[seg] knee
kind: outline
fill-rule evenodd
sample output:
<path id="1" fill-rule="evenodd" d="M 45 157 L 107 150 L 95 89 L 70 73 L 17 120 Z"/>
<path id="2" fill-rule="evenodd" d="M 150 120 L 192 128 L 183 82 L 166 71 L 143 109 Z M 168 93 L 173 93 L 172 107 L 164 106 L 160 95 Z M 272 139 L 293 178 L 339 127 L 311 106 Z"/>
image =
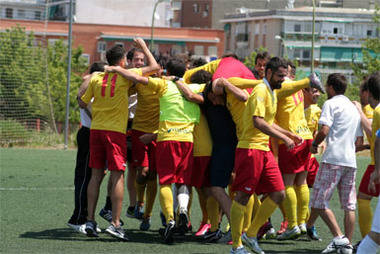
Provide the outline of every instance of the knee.
<path id="1" fill-rule="evenodd" d="M 282 203 L 285 198 L 285 192 L 284 190 L 282 191 L 275 192 L 270 194 L 270 198 L 277 204 L 278 204 Z"/>
<path id="2" fill-rule="evenodd" d="M 251 195 L 248 194 L 243 192 L 238 191 L 236 194 L 235 198 L 234 200 L 242 205 L 246 206 L 248 202 Z"/>

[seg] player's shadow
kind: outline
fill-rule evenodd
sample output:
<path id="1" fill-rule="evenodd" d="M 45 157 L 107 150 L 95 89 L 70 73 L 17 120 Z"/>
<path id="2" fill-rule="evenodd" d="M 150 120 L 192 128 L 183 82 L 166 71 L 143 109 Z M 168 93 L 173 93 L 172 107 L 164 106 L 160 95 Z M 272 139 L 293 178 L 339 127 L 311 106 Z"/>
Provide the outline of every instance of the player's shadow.
<path id="1" fill-rule="evenodd" d="M 91 238 L 84 235 L 76 232 L 71 229 L 67 228 L 57 228 L 55 229 L 49 229 L 41 231 L 33 232 L 31 231 L 25 232 L 19 235 L 20 238 L 25 238 L 41 240 L 55 240 L 68 241 L 72 242 L 73 241 L 93 241 L 112 242 L 116 242 L 121 240 L 109 237 L 101 237 L 103 234 L 100 235 L 100 237 L 91 237 Z"/>
<path id="2" fill-rule="evenodd" d="M 310 249 L 302 248 L 304 249 L 300 249 L 286 250 L 287 251 L 281 250 L 275 250 L 265 249 L 265 253 L 268 254 L 274 254 L 278 253 L 285 254 L 306 254 L 312 253 L 310 254 L 317 253 L 321 253 L 321 251 L 320 250 Z"/>

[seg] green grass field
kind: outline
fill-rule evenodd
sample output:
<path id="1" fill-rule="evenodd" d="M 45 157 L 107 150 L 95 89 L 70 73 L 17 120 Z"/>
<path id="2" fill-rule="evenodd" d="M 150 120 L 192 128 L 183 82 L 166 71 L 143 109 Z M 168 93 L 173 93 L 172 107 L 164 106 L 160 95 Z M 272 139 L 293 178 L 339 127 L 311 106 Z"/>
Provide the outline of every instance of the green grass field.
<path id="1" fill-rule="evenodd" d="M 96 239 L 87 237 L 74 232 L 65 225 L 73 211 L 73 182 L 76 151 L 24 149 L 15 149 L 0 149 L 1 162 L 0 175 L 0 192 L 1 210 L 0 237 L 1 241 L 0 248 L 0 253 L 195 253 L 229 253 L 230 246 L 218 244 L 202 244 L 194 239 L 184 242 L 178 242 L 169 246 L 161 243 L 161 239 L 157 232 L 160 226 L 158 198 L 156 201 L 153 214 L 151 231 L 142 233 L 139 229 L 139 222 L 135 219 L 126 218 L 124 209 L 122 218 L 126 224 L 125 228 L 130 239 L 130 242 L 121 242 L 103 233 Z M 323 240 L 322 242 L 311 242 L 303 238 L 296 241 L 287 241 L 279 242 L 275 240 L 261 241 L 261 247 L 268 253 L 319 253 L 332 240 L 327 228 L 319 218 L 317 224 L 318 231 Z M 191 219 L 195 229 L 199 226 L 200 218 L 200 212 L 196 194 L 194 197 Z M 358 157 L 358 173 L 357 177 L 359 182 L 369 161 L 368 157 Z M 343 217 L 337 196 L 334 195 L 331 205 L 335 212 L 341 226 Z M 105 200 L 105 184 L 103 184 L 97 210 L 99 211 Z M 272 217 L 275 227 L 279 226 L 281 219 L 280 214 L 277 210 Z M 104 229 L 108 224 L 98 216 L 97 220 L 100 227 Z M 354 243 L 361 238 L 356 224 Z M 126 192 L 124 201 L 125 207 L 128 203 Z M 372 201 L 374 208 L 376 202 Z"/>

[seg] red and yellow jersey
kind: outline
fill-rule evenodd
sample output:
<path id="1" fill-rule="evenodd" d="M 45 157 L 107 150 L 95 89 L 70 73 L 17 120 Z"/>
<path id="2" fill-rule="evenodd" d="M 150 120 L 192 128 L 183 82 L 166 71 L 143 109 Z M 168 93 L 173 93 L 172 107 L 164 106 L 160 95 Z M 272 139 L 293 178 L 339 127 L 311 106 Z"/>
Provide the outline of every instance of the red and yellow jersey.
<path id="1" fill-rule="evenodd" d="M 135 87 L 137 94 L 138 103 L 133 121 L 132 129 L 133 129 L 148 133 L 156 133 L 158 129 L 159 123 L 159 97 L 157 92 L 150 89 L 146 86 L 142 84 L 137 84 Z"/>
<path id="2" fill-rule="evenodd" d="M 200 70 L 203 70 L 211 73 L 211 74 L 215 73 L 215 72 L 218 67 L 221 60 L 222 59 L 217 59 L 206 64 L 192 69 L 186 71 L 183 77 L 185 83 L 189 84 L 190 83 L 191 83 L 190 79 L 192 75 L 196 72 Z"/>
<path id="3" fill-rule="evenodd" d="M 277 111 L 276 116 L 276 123 L 284 129 L 296 134 L 304 139 L 313 139 L 312 134 L 308 127 L 307 122 L 305 118 L 304 107 L 304 98 L 302 90 L 300 90 L 287 97 L 278 97 Z M 283 143 L 280 139 L 280 144 Z"/>
<path id="4" fill-rule="evenodd" d="M 299 81 L 289 81 L 282 83 L 282 88 L 273 92 L 268 83 L 262 83 L 254 87 L 251 95 L 243 112 L 242 131 L 242 136 L 238 143 L 238 148 L 256 149 L 265 151 L 269 151 L 269 136 L 253 126 L 253 117 L 255 116 L 263 118 L 269 125 L 272 125 L 275 119 L 277 108 L 277 97 L 283 98 L 288 96 L 303 88 L 309 87 L 309 79 L 304 79 Z M 263 82 L 267 82 L 265 78 Z"/>
<path id="5" fill-rule="evenodd" d="M 308 108 L 304 110 L 305 114 L 306 122 L 307 120 L 308 127 L 312 134 L 316 133 L 318 130 L 318 122 L 321 114 L 321 110 L 318 106 L 317 104 L 311 104 Z"/>
<path id="6" fill-rule="evenodd" d="M 376 137 L 376 133 L 380 128 L 380 105 L 379 103 L 373 112 L 372 129 L 372 138 L 370 139 L 371 153 L 371 165 L 375 165 L 374 152 L 374 148 Z"/>
<path id="7" fill-rule="evenodd" d="M 200 116 L 200 120 L 198 124 L 195 125 L 193 133 L 193 139 L 194 137 L 193 144 L 193 156 L 211 156 L 212 152 L 212 140 L 208 125 L 207 120 L 204 114 L 201 112 Z"/>
<path id="8" fill-rule="evenodd" d="M 94 98 L 92 105 L 92 118 L 91 129 L 98 130 L 117 131 L 115 132 L 126 133 L 128 118 L 128 104 L 129 90 L 132 86 L 133 82 L 126 79 L 121 76 L 114 73 L 96 73 L 93 74 L 88 87 L 85 93 L 81 98 L 87 104 Z M 137 69 L 131 69 L 131 70 L 141 74 L 141 70 Z"/>
<path id="9" fill-rule="evenodd" d="M 362 107 L 362 110 L 365 115 L 368 119 L 373 119 L 374 110 L 372 108 L 368 103 L 366 106 Z"/>
<path id="10" fill-rule="evenodd" d="M 176 107 L 178 114 L 171 119 L 179 119 L 177 120 L 163 120 L 162 117 L 164 113 L 168 115 L 176 112 L 166 112 L 165 108 L 163 108 L 162 101 L 160 101 L 160 116 L 158 130 L 158 134 L 157 141 L 170 141 L 189 142 L 193 142 L 193 133 L 195 122 L 188 119 L 186 119 L 186 112 L 178 107 Z M 172 90 L 173 86 L 168 87 L 168 81 L 163 79 L 157 78 L 149 78 L 147 87 L 156 93 L 160 100 L 169 93 L 173 99 L 172 107 L 178 104 L 180 106 L 187 103 L 181 100 L 187 100 L 182 97 L 178 89 L 174 89 L 175 91 Z M 189 84 L 189 86 L 194 93 L 198 93 L 204 90 L 204 85 L 193 84 Z M 166 105 L 170 104 L 170 98 L 166 98 Z M 184 107 L 182 109 L 186 109 L 189 107 Z M 199 111 L 198 104 L 197 106 Z"/>

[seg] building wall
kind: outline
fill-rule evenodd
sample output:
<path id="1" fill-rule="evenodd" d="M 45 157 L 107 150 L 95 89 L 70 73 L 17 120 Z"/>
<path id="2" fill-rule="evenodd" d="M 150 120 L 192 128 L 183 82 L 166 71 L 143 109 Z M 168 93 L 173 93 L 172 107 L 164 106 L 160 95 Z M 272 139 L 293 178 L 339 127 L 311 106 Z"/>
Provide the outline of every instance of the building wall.
<path id="1" fill-rule="evenodd" d="M 207 28 L 211 28 L 212 18 L 212 0 L 188 0 L 182 1 L 181 16 L 181 27 L 194 27 Z"/>

